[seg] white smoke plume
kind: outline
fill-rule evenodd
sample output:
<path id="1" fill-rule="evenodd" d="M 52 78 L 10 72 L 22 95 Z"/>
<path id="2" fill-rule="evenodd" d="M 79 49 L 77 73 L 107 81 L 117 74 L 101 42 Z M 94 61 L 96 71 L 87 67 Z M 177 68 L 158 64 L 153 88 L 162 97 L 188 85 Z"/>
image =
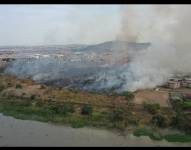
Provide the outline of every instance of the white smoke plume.
<path id="1" fill-rule="evenodd" d="M 138 89 L 153 88 L 166 82 L 168 78 L 178 74 L 186 75 L 191 73 L 191 9 L 191 5 L 127 5 L 121 7 L 122 18 L 121 33 L 118 35 L 118 39 L 133 42 L 151 42 L 152 44 L 149 49 L 142 52 L 138 54 L 132 59 L 130 63 L 119 68 L 105 73 L 100 75 L 100 83 L 102 88 L 113 87 L 117 87 L 120 83 L 122 87 L 118 90 L 122 91 L 127 90 L 134 91 Z M 103 82 L 103 78 L 105 82 Z"/>
<path id="2" fill-rule="evenodd" d="M 93 89 L 98 90 L 115 88 L 118 91 L 124 91 L 128 90 L 133 91 L 140 89 L 151 88 L 164 84 L 168 79 L 168 78 L 178 74 L 186 75 L 191 73 L 191 5 L 125 5 L 121 7 L 121 29 L 119 35 L 117 35 L 117 39 L 130 42 L 150 42 L 151 46 L 147 49 L 135 54 L 129 63 L 117 66 L 118 67 L 112 66 L 111 69 L 99 72 L 98 73 L 95 78 L 95 82 L 90 85 L 86 85 L 84 89 Z M 48 74 L 47 80 L 58 78 L 61 78 L 66 74 L 61 71 L 65 66 L 64 62 L 59 68 L 57 63 L 48 63 L 43 60 L 40 64 L 38 61 L 35 65 L 23 66 L 17 70 L 17 65 L 13 65 L 13 67 L 8 69 L 15 74 L 21 73 L 22 74 L 28 74 L 33 76 L 33 79 L 39 78 L 38 74 L 43 72 L 43 77 Z M 119 60 L 125 54 L 129 52 L 128 46 L 125 50 L 118 47 L 117 51 L 113 52 L 111 60 Z M 39 66 L 35 69 L 33 66 Z"/>

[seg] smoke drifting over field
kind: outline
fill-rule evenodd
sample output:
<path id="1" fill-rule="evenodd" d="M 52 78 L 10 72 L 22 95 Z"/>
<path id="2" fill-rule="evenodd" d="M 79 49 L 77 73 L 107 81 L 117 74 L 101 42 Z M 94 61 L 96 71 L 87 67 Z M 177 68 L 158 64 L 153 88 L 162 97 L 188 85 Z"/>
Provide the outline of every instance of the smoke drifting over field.
<path id="1" fill-rule="evenodd" d="M 113 66 L 109 69 L 94 73 L 94 82 L 83 87 L 83 89 L 91 89 L 95 90 L 110 89 L 114 88 L 118 91 L 122 91 L 129 90 L 134 91 L 138 89 L 151 88 L 162 84 L 167 81 L 168 78 L 178 74 L 183 74 L 183 75 L 191 73 L 191 6 L 189 5 L 126 5 L 121 7 L 121 29 L 119 35 L 117 35 L 117 39 L 130 42 L 150 42 L 151 46 L 146 50 L 141 51 L 134 56 L 128 64 L 124 64 L 117 67 Z M 24 65 L 19 69 L 18 65 L 14 65 L 6 71 L 19 75 L 24 74 L 29 74 L 36 77 L 42 77 L 37 79 L 43 79 L 44 76 L 38 76 L 38 74 L 42 73 L 43 68 L 47 68 L 43 72 L 45 76 L 49 76 L 49 80 L 64 78 L 64 73 L 61 71 L 65 64 L 50 63 L 50 60 L 29 66 Z M 128 52 L 128 48 L 124 50 L 119 47 L 112 55 L 113 60 L 118 59 L 124 51 Z"/>
<path id="2" fill-rule="evenodd" d="M 151 42 L 152 44 L 149 49 L 140 53 L 133 58 L 130 63 L 119 68 L 106 73 L 103 78 L 108 81 L 102 85 L 103 87 L 114 86 L 120 83 L 122 84 L 120 90 L 131 90 L 133 91 L 138 89 L 151 88 L 164 83 L 170 77 L 177 74 L 187 74 L 191 73 L 191 33 L 190 27 L 191 25 L 191 6 L 189 5 L 135 5 L 137 6 L 132 5 L 128 6 L 121 6 L 122 19 L 121 24 L 122 22 L 121 34 L 117 37 L 120 39 L 129 41 L 134 42 Z"/>

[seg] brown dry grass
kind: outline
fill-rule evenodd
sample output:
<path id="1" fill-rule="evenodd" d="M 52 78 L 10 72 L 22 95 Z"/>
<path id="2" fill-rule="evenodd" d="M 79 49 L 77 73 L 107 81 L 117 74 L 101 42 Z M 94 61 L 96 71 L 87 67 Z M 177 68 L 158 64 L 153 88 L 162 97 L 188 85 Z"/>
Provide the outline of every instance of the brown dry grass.
<path id="1" fill-rule="evenodd" d="M 31 95 L 35 95 L 35 98 L 43 102 L 50 102 L 48 101 L 59 103 L 68 102 L 72 103 L 75 108 L 75 110 L 79 115 L 81 111 L 81 109 L 84 105 L 85 104 L 89 104 L 93 106 L 95 112 L 110 112 L 112 111 L 114 107 L 125 107 L 125 109 L 131 112 L 134 118 L 138 121 L 140 125 L 149 125 L 152 117 L 153 116 L 143 109 L 143 107 L 142 103 L 144 102 L 158 103 L 163 107 L 168 107 L 168 93 L 166 90 L 166 92 L 147 90 L 138 91 L 135 93 L 135 97 L 133 103 L 135 105 L 129 105 L 128 102 L 125 97 L 126 96 L 121 96 L 117 95 L 113 96 L 104 95 L 96 93 L 90 93 L 82 91 L 76 91 L 65 89 L 60 89 L 47 86 L 42 86 L 30 80 L 20 80 L 14 77 L 8 76 L 0 76 L 0 84 L 2 84 L 6 85 L 6 87 L 0 94 L 11 97 L 11 96 L 21 98 L 29 98 L 30 101 Z M 16 84 L 20 84 L 23 88 L 16 88 Z M 171 116 L 171 114 L 164 111 L 168 116 Z M 12 86 L 8 86 L 8 83 L 12 84 L 10 85 Z M 170 112 L 169 108 L 166 109 L 168 109 Z"/>
<path id="2" fill-rule="evenodd" d="M 36 97 L 44 101 L 48 101 L 49 100 L 59 102 L 69 102 L 79 104 L 90 104 L 95 106 L 108 107 L 113 107 L 116 105 L 120 106 L 124 106 L 128 105 L 126 100 L 124 96 L 110 96 L 98 94 L 94 94 L 86 92 L 80 91 L 74 91 L 76 92 L 66 89 L 64 89 L 60 90 L 56 88 L 52 88 L 47 86 L 44 86 L 44 88 L 41 88 L 41 85 L 35 84 L 35 82 L 30 80 L 24 79 L 26 80 L 20 80 L 15 77 L 9 76 L 1 76 L 0 78 L 0 82 L 3 83 L 7 83 L 5 84 L 11 83 L 11 86 L 6 88 L 2 93 L 6 94 L 7 95 L 19 97 L 23 97 L 30 98 L 31 95 L 36 95 Z M 22 86 L 21 90 L 20 88 L 15 88 L 16 84 L 20 84 Z"/>
<path id="3" fill-rule="evenodd" d="M 137 91 L 135 95 L 134 102 L 136 104 L 142 104 L 144 102 L 153 103 L 157 103 L 161 105 L 159 106 L 165 107 L 169 107 L 169 95 L 168 91 L 161 91 L 145 90 L 140 90 L 142 91 Z"/>

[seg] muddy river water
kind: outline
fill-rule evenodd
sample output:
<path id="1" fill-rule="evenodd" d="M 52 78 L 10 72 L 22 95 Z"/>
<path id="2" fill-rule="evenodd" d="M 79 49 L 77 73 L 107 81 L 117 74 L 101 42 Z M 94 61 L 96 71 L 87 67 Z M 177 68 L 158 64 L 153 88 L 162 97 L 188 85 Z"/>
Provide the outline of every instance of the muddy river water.
<path id="1" fill-rule="evenodd" d="M 191 146 L 191 143 L 170 143 L 166 141 L 154 141 L 146 137 L 136 137 L 130 134 L 123 136 L 118 133 L 100 129 L 85 128 L 75 129 L 70 127 L 62 126 L 58 126 L 46 123 L 43 123 L 35 121 L 21 120 L 15 119 L 11 117 L 7 117 L 0 114 L 0 147 L 13 146 Z"/>

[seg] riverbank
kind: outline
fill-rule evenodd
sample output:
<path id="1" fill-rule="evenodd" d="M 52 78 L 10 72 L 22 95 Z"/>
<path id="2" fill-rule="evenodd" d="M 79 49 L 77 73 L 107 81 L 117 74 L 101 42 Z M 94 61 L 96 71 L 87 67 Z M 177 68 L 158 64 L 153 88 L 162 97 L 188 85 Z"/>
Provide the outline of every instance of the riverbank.
<path id="1" fill-rule="evenodd" d="M 0 114 L 0 147 L 13 146 L 158 146 L 175 146 L 173 147 L 180 146 L 191 146 L 191 143 L 171 143 L 164 140 L 160 141 L 154 141 L 149 138 L 144 136 L 142 137 L 137 137 L 130 134 L 125 136 L 121 136 L 118 132 L 113 132 L 105 130 L 92 128 L 81 128 L 75 129 L 70 127 L 64 126 L 57 126 L 50 124 L 34 121 L 25 120 L 21 120 L 15 119 L 11 117 L 6 117 Z"/>
<path id="2" fill-rule="evenodd" d="M 162 133 L 158 130 L 163 129 L 171 128 L 174 115 L 173 109 L 162 107 L 156 104 L 148 104 L 136 105 L 133 100 L 134 94 L 127 92 L 122 95 L 102 95 L 94 93 L 85 93 L 83 92 L 70 90 L 53 88 L 42 85 L 38 85 L 30 80 L 20 80 L 14 77 L 2 76 L 0 79 L 1 80 L 0 89 L 0 112 L 7 116 L 12 116 L 15 118 L 26 120 L 33 120 L 60 125 L 67 125 L 74 128 L 93 127 L 112 130 L 116 130 L 120 133 L 131 133 L 137 136 L 147 136 L 154 140 L 165 140 L 175 142 L 187 142 L 191 141 L 190 135 L 186 135 L 182 132 L 178 132 Z"/>
<path id="3" fill-rule="evenodd" d="M 121 133 L 125 134 L 129 133 L 133 134 L 138 137 L 146 136 L 152 138 L 150 139 L 160 141 L 164 140 L 172 142 L 189 142 L 191 141 L 191 137 L 188 135 L 184 135 L 179 132 L 164 134 L 162 135 L 159 131 L 158 133 L 158 129 L 153 130 L 153 128 L 140 128 L 138 124 L 134 123 L 134 126 L 132 126 L 132 122 L 128 126 L 129 120 L 118 120 L 113 119 L 114 122 L 112 122 L 111 118 L 113 114 L 110 112 L 101 113 L 97 111 L 94 111 L 90 114 L 81 115 L 76 113 L 74 114 L 72 109 L 72 105 L 68 103 L 63 105 L 58 105 L 50 103 L 42 104 L 43 103 L 39 103 L 39 105 L 37 100 L 32 100 L 24 99 L 20 100 L 17 98 L 8 99 L 4 98 L 1 97 L 0 104 L 0 112 L 8 116 L 12 116 L 19 119 L 26 120 L 34 120 L 44 122 L 46 122 L 57 125 L 66 125 L 70 126 L 74 128 L 91 127 L 95 127 L 104 129 L 108 129 L 111 131 L 117 130 L 118 133 Z M 113 116 L 116 117 L 121 117 L 120 111 Z M 62 112 L 61 109 L 59 113 L 59 110 L 60 106 L 62 106 Z"/>

